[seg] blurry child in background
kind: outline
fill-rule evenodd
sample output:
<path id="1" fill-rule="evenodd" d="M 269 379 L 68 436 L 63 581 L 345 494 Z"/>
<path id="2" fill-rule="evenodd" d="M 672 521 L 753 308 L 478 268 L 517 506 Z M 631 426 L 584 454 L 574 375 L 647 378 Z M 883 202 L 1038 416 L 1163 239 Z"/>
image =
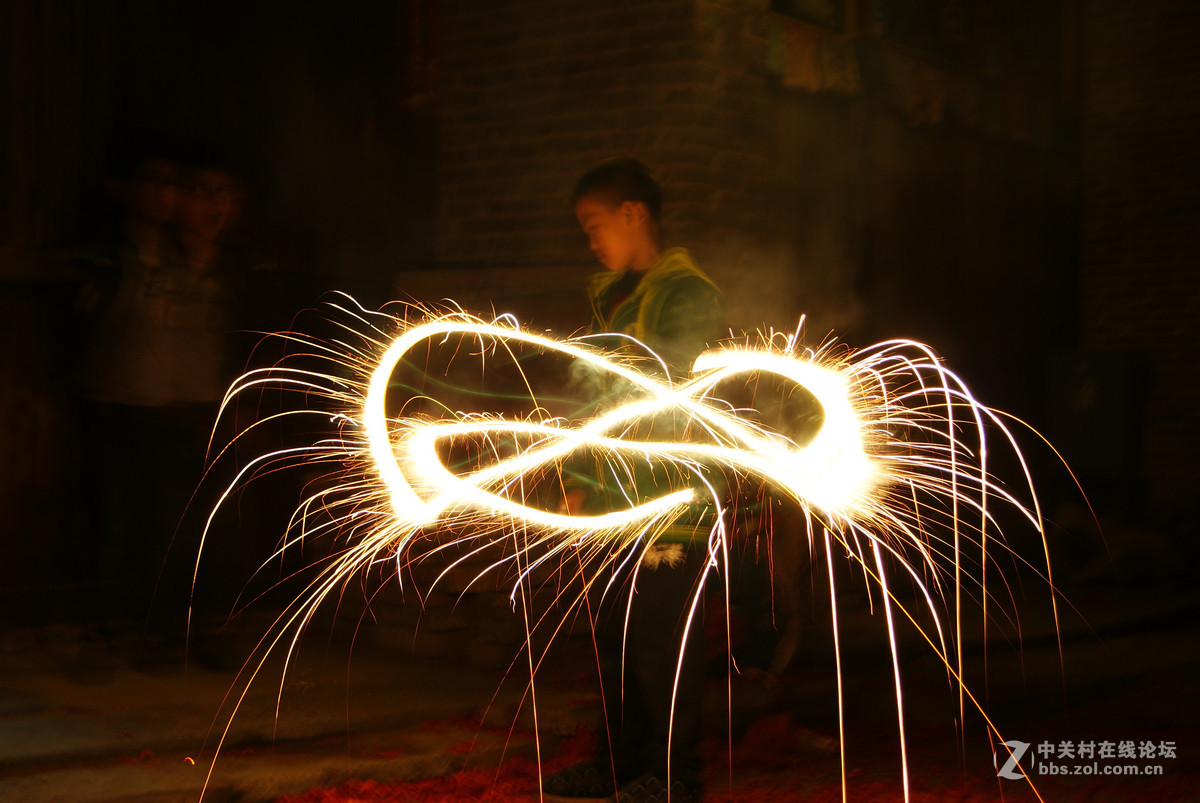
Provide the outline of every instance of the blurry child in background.
<path id="1" fill-rule="evenodd" d="M 101 621 L 109 640 L 128 647 L 131 634 L 136 657 L 152 663 L 182 663 L 185 618 L 192 581 L 181 549 L 175 550 L 168 573 L 163 575 L 164 560 L 189 499 L 201 476 L 209 431 L 229 379 L 228 352 L 230 293 L 221 262 L 221 238 L 236 219 L 242 191 L 228 169 L 152 156 L 138 163 L 127 178 L 112 184 L 112 194 L 123 210 L 122 235 L 111 277 L 84 287 L 79 305 L 94 321 L 76 379 L 83 406 L 84 483 L 94 517 L 83 547 L 94 554 L 94 583 L 100 599 L 93 616 Z M 171 623 L 154 622 L 149 640 L 141 639 L 158 587 L 162 591 L 158 607 Z"/>

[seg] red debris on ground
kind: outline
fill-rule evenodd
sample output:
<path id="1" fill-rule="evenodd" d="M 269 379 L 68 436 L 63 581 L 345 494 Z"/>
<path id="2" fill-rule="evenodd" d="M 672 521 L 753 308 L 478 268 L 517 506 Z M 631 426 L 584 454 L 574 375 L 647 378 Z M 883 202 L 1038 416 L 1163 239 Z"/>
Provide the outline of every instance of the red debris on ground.
<path id="1" fill-rule="evenodd" d="M 162 763 L 162 759 L 158 757 L 149 749 L 144 749 L 135 757 L 127 756 L 120 758 L 120 763 L 124 765 L 144 765 L 155 766 Z"/>
<path id="2" fill-rule="evenodd" d="M 385 750 L 374 751 L 371 756 L 376 759 L 389 759 L 398 758 L 409 752 L 402 748 L 397 747 Z"/>
<path id="3" fill-rule="evenodd" d="M 404 801 L 420 801 L 424 803 L 457 803 L 464 800 L 481 801 L 488 803 L 527 803 L 538 800 L 538 766 L 536 761 L 519 755 L 506 761 L 498 767 L 480 767 L 463 770 L 444 777 L 409 781 L 381 782 L 368 780 L 348 782 L 329 789 L 314 789 L 298 796 L 280 798 L 278 803 L 388 803 Z M 595 750 L 594 737 L 583 728 L 561 744 L 553 757 L 542 762 L 542 773 L 550 773 L 588 757 Z M 466 721 L 423 724 L 426 730 L 440 731 L 455 726 L 462 727 Z"/>

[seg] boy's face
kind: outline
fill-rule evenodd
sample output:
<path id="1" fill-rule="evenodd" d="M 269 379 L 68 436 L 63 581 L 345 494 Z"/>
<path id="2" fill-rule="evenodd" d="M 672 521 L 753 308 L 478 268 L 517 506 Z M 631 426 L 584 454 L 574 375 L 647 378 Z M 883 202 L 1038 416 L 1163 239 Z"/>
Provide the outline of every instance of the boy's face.
<path id="1" fill-rule="evenodd" d="M 590 247 L 598 260 L 608 269 L 614 271 L 623 271 L 629 268 L 634 260 L 640 237 L 644 237 L 644 222 L 645 214 L 642 205 L 627 201 L 616 206 L 601 196 L 594 194 L 581 197 L 575 205 L 575 214 L 583 232 L 587 235 Z"/>
<path id="2" fill-rule="evenodd" d="M 180 195 L 177 208 L 177 221 L 181 229 L 210 241 L 215 240 L 233 222 L 236 215 L 240 194 L 235 179 L 223 170 L 211 169 L 201 169 L 194 172 L 188 186 Z"/>

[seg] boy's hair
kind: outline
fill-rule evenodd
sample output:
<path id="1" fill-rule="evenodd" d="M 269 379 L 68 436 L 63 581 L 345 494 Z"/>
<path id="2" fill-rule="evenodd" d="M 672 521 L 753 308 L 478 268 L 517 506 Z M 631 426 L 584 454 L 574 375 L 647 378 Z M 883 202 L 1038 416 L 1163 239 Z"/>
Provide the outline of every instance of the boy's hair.
<path id="1" fill-rule="evenodd" d="M 587 171 L 578 181 L 571 196 L 571 202 L 573 206 L 583 197 L 594 194 L 604 196 L 616 207 L 627 201 L 641 202 L 645 205 L 653 222 L 659 225 L 661 208 L 661 188 L 641 162 L 626 156 L 604 161 Z"/>

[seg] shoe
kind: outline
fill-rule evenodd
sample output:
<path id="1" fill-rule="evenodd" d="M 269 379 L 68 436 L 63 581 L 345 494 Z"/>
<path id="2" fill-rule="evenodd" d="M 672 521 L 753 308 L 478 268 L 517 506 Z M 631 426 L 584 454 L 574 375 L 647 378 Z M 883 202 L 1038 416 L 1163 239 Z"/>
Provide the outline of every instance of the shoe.
<path id="1" fill-rule="evenodd" d="M 560 771 L 544 777 L 542 785 L 544 794 L 564 798 L 582 798 L 611 799 L 616 790 L 612 766 L 609 762 L 596 759 L 592 759 L 568 767 Z"/>
<path id="2" fill-rule="evenodd" d="M 652 774 L 644 774 L 619 790 L 615 797 L 616 803 L 699 803 L 701 796 L 701 791 L 698 785 L 688 784 L 679 780 L 672 781 L 669 786 L 666 781 Z"/>

